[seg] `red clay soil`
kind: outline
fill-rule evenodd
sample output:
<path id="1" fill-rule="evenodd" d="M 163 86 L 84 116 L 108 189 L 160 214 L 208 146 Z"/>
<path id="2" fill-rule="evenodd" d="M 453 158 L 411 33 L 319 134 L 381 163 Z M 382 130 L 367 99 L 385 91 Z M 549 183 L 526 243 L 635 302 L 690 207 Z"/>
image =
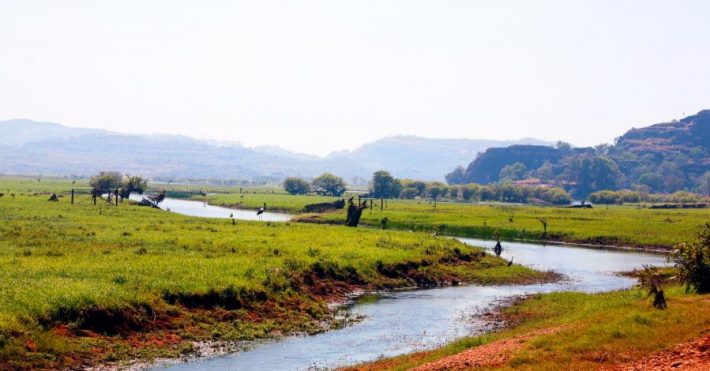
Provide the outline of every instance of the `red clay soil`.
<path id="1" fill-rule="evenodd" d="M 604 368 L 604 370 L 624 371 L 647 370 L 710 370 L 710 333 L 702 337 L 689 342 L 680 344 L 672 350 L 656 352 L 646 357 L 623 364 L 619 364 Z"/>
<path id="2" fill-rule="evenodd" d="M 552 334 L 561 331 L 562 327 L 551 328 L 533 331 L 523 335 L 491 342 L 465 351 L 460 353 L 445 357 L 418 367 L 413 370 L 420 371 L 445 370 L 466 370 L 483 367 L 493 367 L 503 365 L 512 359 L 514 351 L 523 347 L 526 342 L 539 336 Z"/>

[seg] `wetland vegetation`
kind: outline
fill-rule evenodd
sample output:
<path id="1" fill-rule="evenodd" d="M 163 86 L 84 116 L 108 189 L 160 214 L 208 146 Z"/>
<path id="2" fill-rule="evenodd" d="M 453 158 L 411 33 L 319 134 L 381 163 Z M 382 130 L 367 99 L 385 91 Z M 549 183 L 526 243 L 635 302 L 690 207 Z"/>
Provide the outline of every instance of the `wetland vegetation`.
<path id="1" fill-rule="evenodd" d="M 356 291 L 466 283 L 517 283 L 549 280 L 555 276 L 516 265 L 508 268 L 506 261 L 484 254 L 481 250 L 450 239 L 435 238 L 426 234 L 291 223 L 229 222 L 223 219 L 195 218 L 125 203 L 118 204 L 79 202 L 69 204 L 66 181 L 4 180 L 0 186 L 16 197 L 1 197 L 0 204 L 0 363 L 14 367 L 73 367 L 138 358 L 178 355 L 191 352 L 193 342 L 201 340 L 244 340 L 297 332 L 322 332 L 323 322 L 333 319 L 327 304 Z M 60 194 L 59 202 L 46 202 L 49 191 Z"/>

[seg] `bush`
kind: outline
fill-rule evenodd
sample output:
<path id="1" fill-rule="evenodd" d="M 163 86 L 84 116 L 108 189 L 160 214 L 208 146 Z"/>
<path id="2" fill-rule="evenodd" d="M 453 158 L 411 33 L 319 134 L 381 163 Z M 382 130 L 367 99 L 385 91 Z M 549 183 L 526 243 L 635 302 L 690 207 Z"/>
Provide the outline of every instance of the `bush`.
<path id="1" fill-rule="evenodd" d="M 101 193 L 105 193 L 110 191 L 121 186 L 123 176 L 120 173 L 112 171 L 103 171 L 97 175 L 90 178 L 89 184 L 95 191 Z"/>
<path id="2" fill-rule="evenodd" d="M 676 246 L 669 260 L 674 262 L 680 273 L 680 280 L 686 284 L 686 290 L 694 289 L 699 293 L 706 293 L 710 292 L 710 222 L 706 222 L 701 228 L 699 232 L 696 240 L 688 243 L 682 243 Z"/>
<path id="3" fill-rule="evenodd" d="M 307 194 L 310 190 L 310 184 L 302 178 L 294 177 L 289 177 L 284 180 L 283 186 L 285 190 L 290 194 Z"/>

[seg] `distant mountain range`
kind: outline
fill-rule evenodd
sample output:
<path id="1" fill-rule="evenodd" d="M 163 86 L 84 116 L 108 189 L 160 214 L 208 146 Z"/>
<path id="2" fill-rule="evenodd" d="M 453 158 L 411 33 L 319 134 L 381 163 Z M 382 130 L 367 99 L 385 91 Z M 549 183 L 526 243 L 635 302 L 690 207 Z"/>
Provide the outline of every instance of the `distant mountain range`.
<path id="1" fill-rule="evenodd" d="M 509 176 L 513 181 L 537 179 L 544 183 L 563 186 L 579 196 L 585 196 L 591 192 L 603 189 L 631 188 L 648 192 L 673 192 L 681 190 L 697 191 L 706 194 L 710 193 L 710 109 L 680 120 L 632 129 L 616 139 L 614 145 L 600 145 L 595 147 L 577 148 L 566 146 L 553 147 L 529 145 L 514 145 L 502 148 L 490 148 L 478 156 L 466 168 L 458 167 L 446 177 L 452 183 L 484 183 L 497 182 Z"/>
<path id="2" fill-rule="evenodd" d="M 464 139 L 436 139 L 407 136 L 388 137 L 364 145 L 356 150 L 335 152 L 323 158 L 313 155 L 294 153 L 278 147 L 246 147 L 238 143 L 223 143 L 173 135 L 127 135 L 104 130 L 71 128 L 55 123 L 17 119 L 0 122 L 0 172 L 7 174 L 91 175 L 103 170 L 112 170 L 141 175 L 158 180 L 193 179 L 211 179 L 279 180 L 287 176 L 315 177 L 326 170 L 343 177 L 349 182 L 361 183 L 367 181 L 374 171 L 385 169 L 397 177 L 427 180 L 443 180 L 445 173 L 458 164 L 464 163 L 490 147 L 498 147 L 516 144 L 550 144 L 533 138 L 514 141 Z"/>

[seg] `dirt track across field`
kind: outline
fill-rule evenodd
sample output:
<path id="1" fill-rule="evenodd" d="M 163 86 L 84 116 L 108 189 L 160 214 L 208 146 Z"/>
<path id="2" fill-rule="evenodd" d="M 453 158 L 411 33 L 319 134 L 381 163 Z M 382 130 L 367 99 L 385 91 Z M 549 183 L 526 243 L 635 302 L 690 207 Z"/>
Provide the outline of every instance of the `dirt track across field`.
<path id="1" fill-rule="evenodd" d="M 465 351 L 460 353 L 445 357 L 435 361 L 425 364 L 414 369 L 418 371 L 449 370 L 465 370 L 483 367 L 493 367 L 505 364 L 512 359 L 514 351 L 523 347 L 526 342 L 539 336 L 553 334 L 562 330 L 562 326 L 534 331 L 523 335 L 505 339 L 494 341 Z"/>

